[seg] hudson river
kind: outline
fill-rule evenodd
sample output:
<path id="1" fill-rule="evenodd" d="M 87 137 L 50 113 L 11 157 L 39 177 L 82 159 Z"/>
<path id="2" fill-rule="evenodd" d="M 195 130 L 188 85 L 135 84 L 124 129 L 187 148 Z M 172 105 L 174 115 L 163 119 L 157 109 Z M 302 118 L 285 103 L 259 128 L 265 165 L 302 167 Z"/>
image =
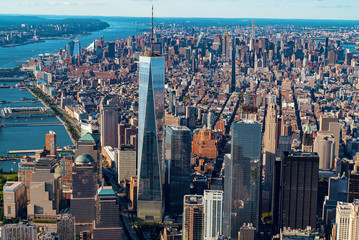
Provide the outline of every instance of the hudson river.
<path id="1" fill-rule="evenodd" d="M 7 155 L 7 151 L 12 150 L 23 150 L 42 149 L 45 144 L 45 134 L 52 130 L 57 133 L 57 143 L 58 147 L 73 145 L 64 127 L 60 126 L 49 126 L 9 127 L 0 128 L 0 155 Z M 57 52 L 60 48 L 64 49 L 66 44 L 71 40 L 50 40 L 40 43 L 14 47 L 10 48 L 0 48 L 0 68 L 13 68 L 17 66 L 13 61 L 24 61 L 42 54 L 52 52 Z M 109 28 L 78 38 L 82 46 L 86 47 L 95 40 L 103 36 L 105 41 L 113 41 L 119 38 L 126 38 L 138 33 L 138 26 L 125 18 L 105 18 L 104 20 L 110 24 Z M 35 98 L 29 91 L 25 90 L 6 88 L 0 88 L 0 101 L 4 100 L 8 102 L 12 102 L 19 101 L 23 98 Z M 47 122 L 54 122 L 59 123 L 58 119 L 54 117 L 48 118 L 32 118 L 26 119 L 22 118 L 16 119 L 3 119 L 3 124 L 10 123 Z M 5 171 L 18 171 L 18 161 L 0 161 L 0 167 Z M 33 103 L 12 103 L 0 104 L 0 109 L 7 107 L 34 106 L 42 106 L 41 102 Z M 3 82 L 0 84 L 15 85 L 16 83 Z"/>

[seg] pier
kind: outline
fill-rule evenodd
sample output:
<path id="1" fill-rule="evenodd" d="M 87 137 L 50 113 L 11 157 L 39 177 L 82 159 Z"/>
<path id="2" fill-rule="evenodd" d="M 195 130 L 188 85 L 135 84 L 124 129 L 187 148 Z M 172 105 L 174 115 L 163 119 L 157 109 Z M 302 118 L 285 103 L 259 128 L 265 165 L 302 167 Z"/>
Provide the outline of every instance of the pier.
<path id="1" fill-rule="evenodd" d="M 9 154 L 21 154 L 34 153 L 43 151 L 43 149 L 37 149 L 33 150 L 10 150 L 6 152 Z M 65 149 L 59 148 L 58 147 L 57 152 L 62 152 L 67 151 L 65 152 L 73 151 L 68 149 L 67 150 Z"/>
<path id="2" fill-rule="evenodd" d="M 2 127 L 23 127 L 40 126 L 62 126 L 62 123 L 60 122 L 43 122 L 45 123 L 39 122 L 35 122 L 31 123 L 10 123 L 2 124 Z"/>

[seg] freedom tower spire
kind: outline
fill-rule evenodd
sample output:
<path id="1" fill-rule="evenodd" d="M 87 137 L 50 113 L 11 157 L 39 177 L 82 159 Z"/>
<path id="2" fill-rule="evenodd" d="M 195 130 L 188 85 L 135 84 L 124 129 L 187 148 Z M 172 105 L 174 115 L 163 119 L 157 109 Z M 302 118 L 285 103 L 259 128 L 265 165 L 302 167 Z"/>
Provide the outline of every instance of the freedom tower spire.
<path id="1" fill-rule="evenodd" d="M 153 34 L 153 6 L 152 8 L 152 20 L 151 47 L 150 51 L 145 53 L 144 56 L 140 56 L 139 81 L 139 113 L 138 168 L 138 203 L 137 208 L 138 214 L 138 218 L 147 221 L 152 221 L 161 222 L 163 215 L 163 188 L 164 144 L 164 81 L 165 59 L 158 53 L 154 51 L 153 47 L 154 43 Z"/>

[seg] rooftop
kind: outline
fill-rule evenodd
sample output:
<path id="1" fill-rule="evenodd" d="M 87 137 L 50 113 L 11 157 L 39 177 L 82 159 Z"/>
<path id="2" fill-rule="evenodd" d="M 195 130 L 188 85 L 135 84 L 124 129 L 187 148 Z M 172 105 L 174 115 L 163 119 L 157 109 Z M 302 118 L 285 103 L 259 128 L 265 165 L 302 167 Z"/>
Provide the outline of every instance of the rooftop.
<path id="1" fill-rule="evenodd" d="M 98 191 L 98 195 L 101 196 L 107 196 L 116 195 L 116 194 L 113 189 L 112 186 L 103 186 L 99 188 Z"/>

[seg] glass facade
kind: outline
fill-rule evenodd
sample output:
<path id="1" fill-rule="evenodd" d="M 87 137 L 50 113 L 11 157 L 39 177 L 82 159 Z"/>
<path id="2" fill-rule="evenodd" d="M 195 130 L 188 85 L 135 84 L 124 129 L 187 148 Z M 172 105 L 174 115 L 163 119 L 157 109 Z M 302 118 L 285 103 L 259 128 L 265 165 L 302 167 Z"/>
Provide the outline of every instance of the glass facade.
<path id="1" fill-rule="evenodd" d="M 162 202 L 162 187 L 164 174 L 162 174 L 164 166 L 164 153 L 163 149 L 164 133 L 164 77 L 165 58 L 161 57 L 151 57 L 141 56 L 140 59 L 139 96 L 139 115 L 138 164 L 139 168 L 138 173 L 138 207 L 141 208 L 141 201 L 148 202 Z M 157 203 L 156 208 L 159 206 Z"/>
<path id="2" fill-rule="evenodd" d="M 236 238 L 238 237 L 238 232 L 244 223 L 251 223 L 256 227 L 258 227 L 259 215 L 259 206 L 261 175 L 261 125 L 255 121 L 249 120 L 241 120 L 232 124 L 232 130 L 231 157 L 226 157 L 225 168 L 225 196 L 224 203 L 228 205 L 224 207 L 224 234 L 229 237 Z"/>
<path id="3" fill-rule="evenodd" d="M 191 140 L 192 138 L 190 129 L 184 126 L 166 126 L 166 172 L 167 179 L 166 183 L 168 192 L 167 196 L 169 200 L 165 201 L 168 203 L 167 207 L 168 207 L 167 211 L 170 213 L 182 213 L 183 209 L 183 196 L 190 193 L 191 173 L 190 159 L 191 157 Z"/>

